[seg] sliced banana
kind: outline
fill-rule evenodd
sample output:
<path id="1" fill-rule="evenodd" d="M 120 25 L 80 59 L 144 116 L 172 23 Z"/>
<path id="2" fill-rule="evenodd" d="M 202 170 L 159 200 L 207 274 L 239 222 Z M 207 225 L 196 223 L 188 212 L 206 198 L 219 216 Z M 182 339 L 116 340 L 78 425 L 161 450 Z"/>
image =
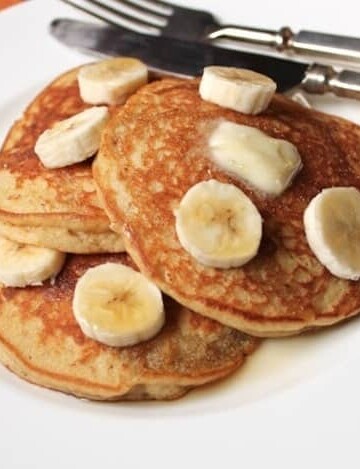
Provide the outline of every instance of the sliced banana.
<path id="1" fill-rule="evenodd" d="M 0 282 L 6 286 L 11 287 L 23 287 L 33 285 L 38 285 L 48 278 L 54 277 L 60 272 L 67 256 L 63 253 L 55 250 L 27 245 L 14 242 L 0 236 Z"/>
<path id="2" fill-rule="evenodd" d="M 176 232 L 181 245 L 187 251 L 200 263 L 209 266 L 220 268 L 228 268 L 242 266 L 257 254 L 262 234 L 262 221 L 261 216 L 256 207 L 244 193 L 234 185 L 222 183 L 215 180 L 208 180 L 197 184 L 190 188 L 181 200 L 180 204 L 175 213 L 176 219 Z"/>
<path id="3" fill-rule="evenodd" d="M 140 273 L 122 264 L 108 263 L 88 269 L 78 281 L 75 288 L 73 300 L 73 313 L 84 334 L 93 339 L 110 346 L 129 346 L 148 339 L 158 333 L 164 324 L 165 317 L 161 292 L 156 285 L 152 283 Z"/>
<path id="4" fill-rule="evenodd" d="M 148 70 L 145 64 L 135 58 L 122 57 L 118 58 L 113 58 L 85 66 L 81 68 L 78 74 L 78 81 L 81 97 L 86 103 L 95 104 L 122 104 L 130 94 L 134 93 L 139 87 L 147 83 L 148 79 Z"/>
<path id="5" fill-rule="evenodd" d="M 217 66 L 209 66 L 204 68 L 200 84 L 199 91 L 201 98 L 219 105 L 228 108 L 247 114 L 258 114 L 266 109 L 276 90 L 276 83 L 268 77 L 253 71 L 245 69 L 231 67 Z"/>
<path id="6" fill-rule="evenodd" d="M 304 223 L 307 240 L 311 249 L 320 262 L 334 275 L 341 278 L 356 280 L 360 279 L 360 191 L 353 187 L 335 187 L 325 189 L 312 199 L 304 213 Z"/>
<path id="7" fill-rule="evenodd" d="M 302 166 L 301 157 L 296 147 L 288 141 L 270 137 L 263 132 L 253 127 L 238 124 L 228 121 L 221 121 L 215 128 L 209 138 L 210 156 L 217 166 L 249 184 L 256 189 L 270 195 L 279 195 L 286 189 Z"/>
<path id="8" fill-rule="evenodd" d="M 35 152 L 45 167 L 50 168 L 59 168 L 81 162 L 94 155 L 98 151 L 102 131 L 109 117 L 109 113 L 107 107 L 92 107 L 69 118 L 56 123 L 52 128 L 48 129 L 41 134 L 38 139 L 35 146 Z"/>

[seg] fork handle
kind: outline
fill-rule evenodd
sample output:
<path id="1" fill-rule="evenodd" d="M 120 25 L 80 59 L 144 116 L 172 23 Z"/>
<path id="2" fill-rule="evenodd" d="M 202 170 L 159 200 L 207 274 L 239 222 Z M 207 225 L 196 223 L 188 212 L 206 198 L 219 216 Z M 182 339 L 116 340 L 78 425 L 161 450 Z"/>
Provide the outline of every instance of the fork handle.
<path id="1" fill-rule="evenodd" d="M 360 66 L 360 38 L 336 35 L 304 30 L 295 33 L 288 27 L 283 27 L 277 31 L 272 30 L 233 26 L 227 25 L 208 33 L 207 38 L 211 40 L 223 38 L 232 39 L 246 43 L 270 47 L 280 51 L 289 51 L 302 54 L 318 55 L 325 56 L 334 60 L 346 61 Z"/>

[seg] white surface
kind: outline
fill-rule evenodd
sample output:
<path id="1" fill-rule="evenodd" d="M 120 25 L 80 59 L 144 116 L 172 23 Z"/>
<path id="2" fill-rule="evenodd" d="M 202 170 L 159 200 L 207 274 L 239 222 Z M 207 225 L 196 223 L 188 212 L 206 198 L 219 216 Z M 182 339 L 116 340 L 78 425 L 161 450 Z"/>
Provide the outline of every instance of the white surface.
<path id="1" fill-rule="evenodd" d="M 184 399 L 170 403 L 129 403 L 107 404 L 87 402 L 32 386 L 0 367 L 0 467 L 5 469 L 22 468 L 126 468 L 140 467 L 175 468 L 193 467 L 300 468 L 308 467 L 349 468 L 359 467 L 358 444 L 360 413 L 358 398 L 360 391 L 360 319 L 355 319 L 345 324 L 316 334 L 289 339 L 266 341 L 241 372 L 224 383 L 191 393 Z M 49 0 L 34 0 L 0 13 L 0 54 L 1 62 L 0 85 L 0 139 L 36 91 L 59 73 L 90 58 L 65 48 L 48 35 L 47 28 L 51 19 L 58 16 L 82 16 L 60 2 Z M 191 2 L 195 6 L 210 9 L 224 22 L 273 27 L 289 24 L 295 28 L 311 28 L 356 35 L 358 31 L 357 3 L 348 0 L 341 2 L 341 12 L 337 4 L 304 0 L 295 7 L 288 2 L 234 2 L 230 0 L 200 0 Z M 360 103 L 341 101 L 328 97 L 315 102 L 324 109 L 359 121 Z M 190 1 L 179 3 L 192 5 Z"/>

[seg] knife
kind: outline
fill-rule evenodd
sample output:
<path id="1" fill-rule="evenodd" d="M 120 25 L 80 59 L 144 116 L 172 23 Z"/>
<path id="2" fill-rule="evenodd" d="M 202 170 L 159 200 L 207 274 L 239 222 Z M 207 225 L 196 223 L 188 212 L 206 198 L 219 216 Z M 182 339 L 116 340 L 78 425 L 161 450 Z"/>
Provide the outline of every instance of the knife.
<path id="1" fill-rule="evenodd" d="M 299 85 L 307 93 L 322 94 L 330 92 L 338 96 L 360 99 L 360 73 L 348 70 L 336 71 L 333 67 L 316 63 L 310 64 L 258 54 L 216 47 L 209 44 L 189 42 L 167 37 L 142 35 L 122 28 L 99 24 L 94 24 L 70 19 L 60 18 L 52 21 L 50 28 L 51 34 L 65 45 L 76 48 L 82 51 L 108 56 L 134 56 L 146 63 L 151 70 L 169 72 L 176 75 L 187 76 L 197 76 L 201 75 L 205 66 L 212 65 L 222 65 L 248 68 L 271 77 L 277 84 L 278 92 L 284 92 Z"/>

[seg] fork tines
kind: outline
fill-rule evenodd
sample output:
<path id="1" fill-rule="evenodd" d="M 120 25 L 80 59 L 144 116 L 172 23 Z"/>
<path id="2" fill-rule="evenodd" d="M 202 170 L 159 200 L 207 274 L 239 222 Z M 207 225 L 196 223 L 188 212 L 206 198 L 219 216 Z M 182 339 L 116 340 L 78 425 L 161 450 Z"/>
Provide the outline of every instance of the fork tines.
<path id="1" fill-rule="evenodd" d="M 161 29 L 167 25 L 168 17 L 172 15 L 173 11 L 171 5 L 162 2 L 158 0 L 61 0 L 64 2 L 78 9 L 112 25 L 119 26 L 144 34 L 157 35 L 161 35 Z"/>

